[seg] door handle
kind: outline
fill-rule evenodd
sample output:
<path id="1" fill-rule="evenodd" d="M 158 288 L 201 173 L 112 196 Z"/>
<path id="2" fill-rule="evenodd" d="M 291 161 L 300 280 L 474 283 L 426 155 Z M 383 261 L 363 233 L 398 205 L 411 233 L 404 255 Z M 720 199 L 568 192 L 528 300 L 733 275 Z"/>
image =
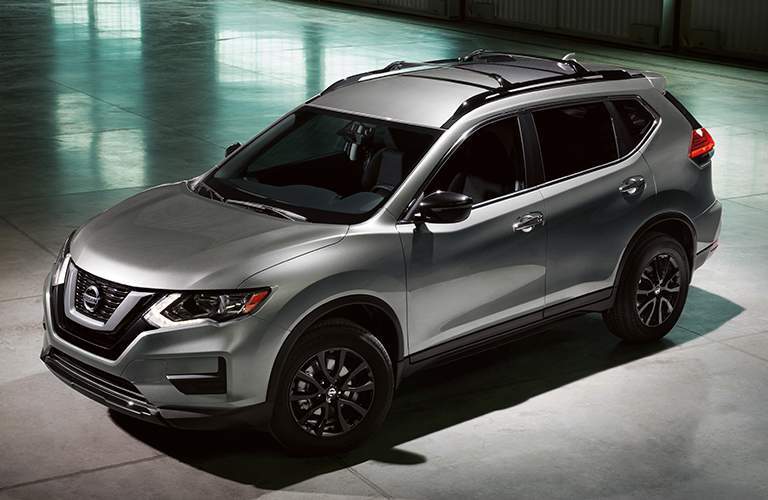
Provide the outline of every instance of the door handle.
<path id="1" fill-rule="evenodd" d="M 619 187 L 619 192 L 624 195 L 628 197 L 632 197 L 636 196 L 640 194 L 645 190 L 646 182 L 643 176 L 632 176 L 631 178 L 625 179 Z"/>
<path id="2" fill-rule="evenodd" d="M 543 225 L 544 221 L 544 215 L 540 212 L 532 212 L 518 218 L 516 222 L 513 225 L 513 231 L 518 232 L 522 232 L 527 233 L 533 230 L 535 226 Z"/>

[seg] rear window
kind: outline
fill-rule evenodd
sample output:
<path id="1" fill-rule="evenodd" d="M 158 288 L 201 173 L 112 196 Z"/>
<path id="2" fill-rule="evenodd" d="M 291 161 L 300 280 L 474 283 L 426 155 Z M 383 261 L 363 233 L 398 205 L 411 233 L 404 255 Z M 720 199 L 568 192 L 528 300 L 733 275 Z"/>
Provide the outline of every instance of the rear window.
<path id="1" fill-rule="evenodd" d="M 635 99 L 628 99 L 611 101 L 617 112 L 621 122 L 617 124 L 620 129 L 620 135 L 622 139 L 619 141 L 620 153 L 623 156 L 636 148 L 651 128 L 654 122 L 654 117 L 642 103 Z"/>
<path id="2" fill-rule="evenodd" d="M 615 160 L 619 157 L 616 139 L 610 113 L 603 102 L 572 105 L 534 112 L 533 115 L 540 143 L 546 182 L 577 173 Z"/>

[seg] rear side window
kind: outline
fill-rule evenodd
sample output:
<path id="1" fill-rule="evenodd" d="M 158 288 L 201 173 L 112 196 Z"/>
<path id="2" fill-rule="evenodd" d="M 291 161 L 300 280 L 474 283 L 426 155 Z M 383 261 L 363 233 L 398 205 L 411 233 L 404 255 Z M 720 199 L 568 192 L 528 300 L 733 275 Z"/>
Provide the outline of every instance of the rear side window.
<path id="1" fill-rule="evenodd" d="M 546 182 L 568 176 L 618 159 L 618 150 L 611 115 L 603 102 L 572 105 L 534 112 L 533 115 L 539 139 Z"/>
<path id="2" fill-rule="evenodd" d="M 631 99 L 611 101 L 616 110 L 620 120 L 618 125 L 621 129 L 619 145 L 620 153 L 622 156 L 633 150 L 642 140 L 651 128 L 654 122 L 654 116 L 637 100 Z"/>

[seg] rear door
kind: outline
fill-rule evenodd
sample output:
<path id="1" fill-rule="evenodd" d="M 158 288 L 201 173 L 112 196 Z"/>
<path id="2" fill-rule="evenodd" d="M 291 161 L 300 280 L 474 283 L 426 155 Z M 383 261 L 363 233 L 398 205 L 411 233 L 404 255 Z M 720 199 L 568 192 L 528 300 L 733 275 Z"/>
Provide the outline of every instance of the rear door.
<path id="1" fill-rule="evenodd" d="M 653 131 L 656 118 L 640 101 L 632 98 L 608 101 L 575 102 L 532 111 L 533 124 L 540 148 L 543 183 L 540 187 L 547 213 L 546 287 L 547 291 L 545 316 L 604 299 L 610 295 L 618 265 L 626 246 L 634 233 L 650 213 L 651 205 L 649 201 L 656 193 L 651 173 L 640 151 L 642 143 Z"/>

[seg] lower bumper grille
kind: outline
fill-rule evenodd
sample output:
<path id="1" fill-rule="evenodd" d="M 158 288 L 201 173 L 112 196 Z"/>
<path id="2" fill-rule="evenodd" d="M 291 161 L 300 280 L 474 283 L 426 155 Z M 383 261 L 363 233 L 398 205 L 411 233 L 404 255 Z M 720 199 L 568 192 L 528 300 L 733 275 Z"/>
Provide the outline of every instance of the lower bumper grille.
<path id="1" fill-rule="evenodd" d="M 92 399 L 114 409 L 133 416 L 150 420 L 160 420 L 157 409 L 150 403 L 133 384 L 126 380 L 99 370 L 75 359 L 55 349 L 51 348 L 42 358 L 51 371 L 61 379 L 80 392 Z"/>

